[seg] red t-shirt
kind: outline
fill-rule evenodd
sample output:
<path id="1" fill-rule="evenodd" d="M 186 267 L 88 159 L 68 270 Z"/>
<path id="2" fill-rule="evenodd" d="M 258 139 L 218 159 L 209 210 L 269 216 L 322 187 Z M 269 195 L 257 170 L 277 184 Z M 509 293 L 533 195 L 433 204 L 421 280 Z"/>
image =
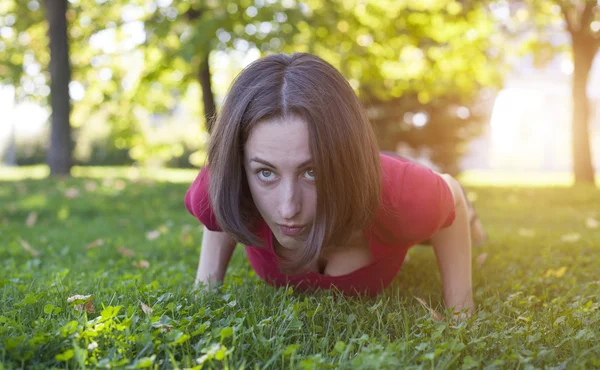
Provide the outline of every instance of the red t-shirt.
<path id="1" fill-rule="evenodd" d="M 400 158 L 380 154 L 383 181 L 380 205 L 375 216 L 364 231 L 372 252 L 372 262 L 368 265 L 343 276 L 329 276 L 311 272 L 297 276 L 286 275 L 279 271 L 273 246 L 273 234 L 264 220 L 259 223 L 258 234 L 266 247 L 249 246 L 245 247 L 249 261 L 258 276 L 271 285 L 278 286 L 293 285 L 297 291 L 317 288 L 328 289 L 334 286 L 345 294 L 352 295 L 359 293 L 377 294 L 388 286 L 397 274 L 405 258 L 408 248 L 429 238 L 440 229 L 450 226 L 454 222 L 455 214 L 453 197 L 450 189 L 442 178 L 431 170 Z M 203 168 L 185 195 L 186 209 L 211 231 L 220 231 L 210 204 L 207 190 L 209 179 L 208 168 Z"/>

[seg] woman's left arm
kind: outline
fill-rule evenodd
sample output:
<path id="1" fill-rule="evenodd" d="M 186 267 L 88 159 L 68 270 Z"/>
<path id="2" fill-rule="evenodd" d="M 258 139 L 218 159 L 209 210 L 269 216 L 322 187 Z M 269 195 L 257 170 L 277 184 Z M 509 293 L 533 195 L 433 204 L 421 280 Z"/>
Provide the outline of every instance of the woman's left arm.
<path id="1" fill-rule="evenodd" d="M 443 285 L 443 290 L 446 307 L 451 308 L 456 312 L 466 308 L 470 314 L 474 308 L 472 289 L 471 256 L 471 241 L 467 207 L 467 203 L 459 183 L 451 175 L 443 174 L 440 176 L 446 181 L 452 192 L 455 205 L 455 219 L 451 226 L 441 229 L 434 234 L 431 239 L 439 268 Z"/>

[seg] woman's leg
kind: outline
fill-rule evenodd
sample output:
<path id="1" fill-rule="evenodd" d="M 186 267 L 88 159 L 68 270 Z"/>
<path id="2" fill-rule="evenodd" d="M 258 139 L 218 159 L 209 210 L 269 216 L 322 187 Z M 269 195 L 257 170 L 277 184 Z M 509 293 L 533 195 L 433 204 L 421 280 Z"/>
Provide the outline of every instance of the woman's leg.
<path id="1" fill-rule="evenodd" d="M 479 246 L 487 241 L 487 235 L 479 218 L 472 202 L 468 198 L 467 194 L 464 188 L 461 183 L 461 188 L 468 205 L 468 213 L 470 225 L 471 233 L 472 245 L 475 247 Z M 418 165 L 426 167 L 422 164 L 418 162 L 411 158 L 399 155 L 393 152 L 383 151 L 380 153 L 390 156 L 400 158 L 407 161 L 414 163 Z M 430 244 L 428 240 L 423 244 Z"/>

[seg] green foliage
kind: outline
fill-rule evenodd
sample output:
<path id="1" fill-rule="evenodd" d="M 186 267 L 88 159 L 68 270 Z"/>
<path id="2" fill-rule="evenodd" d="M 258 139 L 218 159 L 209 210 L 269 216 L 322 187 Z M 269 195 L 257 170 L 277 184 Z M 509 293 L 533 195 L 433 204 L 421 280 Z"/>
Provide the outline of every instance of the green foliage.
<path id="1" fill-rule="evenodd" d="M 485 252 L 488 258 L 474 266 L 474 296 L 478 310 L 469 320 L 435 322 L 413 297 L 422 297 L 440 312 L 442 305 L 441 288 L 434 255 L 429 247 L 414 247 L 392 287 L 376 298 L 345 298 L 332 291 L 310 295 L 298 293 L 291 288 L 273 289 L 256 277 L 240 247 L 236 250 L 223 287 L 204 293 L 192 290 L 202 229 L 183 207 L 183 196 L 189 183 L 161 183 L 134 176 L 135 181 L 109 177 L 99 171 L 95 177 L 64 180 L 24 180 L 0 184 L 0 305 L 0 368 L 100 367 L 133 368 L 339 368 L 346 369 L 449 368 L 596 368 L 600 366 L 600 302 L 598 298 L 597 256 L 600 244 L 597 207 L 600 197 L 594 188 L 499 188 L 469 187 L 471 197 L 477 196 L 477 209 L 490 234 L 490 243 L 474 252 L 474 259 Z M 66 299 L 76 294 L 93 294 L 94 312 L 79 311 Z"/>
<path id="2" fill-rule="evenodd" d="M 98 2 L 91 0 L 69 1 L 68 21 L 73 71 L 74 90 L 85 89 L 83 97 L 75 96 L 72 124 L 78 129 L 95 117 L 110 123 L 109 147 L 128 149 L 133 160 L 144 161 L 149 155 L 142 154 L 162 150 L 143 135 L 145 121 L 139 109 L 170 117 L 173 110 L 197 83 L 206 56 L 215 51 L 231 54 L 257 48 L 261 53 L 307 51 L 321 56 L 340 69 L 369 108 L 375 103 L 386 104 L 409 101 L 415 96 L 427 112 L 429 104 L 450 106 L 457 96 L 463 106 L 473 106 L 481 88 L 499 86 L 505 69 L 501 41 L 495 34 L 497 28 L 487 2 L 446 0 L 426 1 L 344 1 L 340 0 L 274 1 L 194 1 L 160 2 L 149 0 Z M 23 79 L 23 70 L 35 65 L 43 77 L 36 79 L 41 100 L 49 93 L 46 67 L 49 57 L 44 34 L 46 27 L 42 6 L 35 0 L 28 3 L 29 8 L 17 5 L 16 0 L 5 0 L 3 22 L 15 20 L 13 27 L 16 36 L 0 45 L 12 52 L 0 54 L 0 67 L 10 72 L 2 82 L 16 84 L 20 100 L 32 92 Z M 440 147 L 451 148 L 463 146 L 468 137 L 452 134 L 459 143 L 437 142 Z M 399 117 L 392 117 L 377 130 L 387 133 Z M 144 30 L 144 40 L 135 39 L 131 30 L 136 28 Z M 168 161 L 186 164 L 187 156 L 172 156 Z M 213 87 L 213 93 L 223 95 L 227 84 Z M 400 108 L 400 112 L 410 112 L 412 105 Z M 479 121 L 471 120 L 471 127 L 479 126 Z M 203 150 L 201 142 L 192 151 Z M 395 136 L 403 142 L 413 139 Z"/>

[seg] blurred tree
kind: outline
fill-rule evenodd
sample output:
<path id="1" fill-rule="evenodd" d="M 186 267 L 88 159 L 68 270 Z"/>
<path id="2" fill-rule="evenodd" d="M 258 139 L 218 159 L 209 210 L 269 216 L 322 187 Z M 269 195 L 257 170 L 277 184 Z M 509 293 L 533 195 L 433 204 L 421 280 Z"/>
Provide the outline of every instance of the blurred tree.
<path id="1" fill-rule="evenodd" d="M 499 88 L 504 74 L 508 69 L 501 47 L 502 38 L 496 34 L 496 23 L 490 8 L 483 2 L 464 0 L 406 1 L 315 0 L 307 2 L 309 9 L 306 19 L 298 23 L 299 32 L 294 38 L 294 42 L 285 46 L 286 51 L 301 50 L 318 54 L 340 69 L 356 90 L 368 111 L 383 150 L 395 150 L 399 143 L 404 142 L 415 148 L 426 148 L 431 154 L 431 158 L 443 171 L 458 173 L 458 161 L 466 149 L 466 144 L 480 133 L 486 121 L 479 108 L 482 90 Z"/>
<path id="2" fill-rule="evenodd" d="M 481 88 L 499 86 L 504 67 L 489 10 L 478 1 L 461 0 L 403 1 L 323 0 L 257 0 L 221 1 L 115 0 L 110 2 L 93 0 L 70 0 L 67 16 L 71 41 L 73 120 L 76 135 L 79 126 L 102 107 L 102 114 L 112 125 L 111 141 L 117 149 L 139 148 L 142 140 L 137 122 L 139 118 L 138 106 L 152 113 L 172 112 L 191 84 L 201 85 L 205 119 L 208 128 L 216 106 L 209 63 L 214 52 L 248 52 L 259 49 L 260 53 L 305 51 L 320 55 L 341 70 L 350 82 L 371 114 L 384 149 L 394 149 L 399 140 L 434 148 L 460 148 L 450 142 L 466 142 L 481 126 L 472 110 Z M 43 65 L 49 57 L 46 47 L 39 44 L 39 31 L 43 22 L 36 0 L 30 0 L 28 8 L 15 6 L 15 0 L 4 0 L 13 4 L 9 12 L 21 25 L 15 33 L 23 40 L 4 47 L 16 51 L 12 59 L 0 53 L 0 67 L 10 68 L 11 79 L 21 93 L 30 94 L 31 86 L 18 78 L 34 64 Z M 411 115 L 421 117 L 420 112 L 427 117 L 425 125 L 398 123 Z M 45 75 L 35 74 L 40 96 L 44 97 Z M 438 161 L 446 160 L 448 169 L 454 166 L 447 159 L 457 160 L 457 156 L 437 155 Z M 460 118 L 450 121 L 439 110 Z M 381 117 L 377 112 L 388 112 Z"/>
<path id="3" fill-rule="evenodd" d="M 572 122 L 574 174 L 576 183 L 589 183 L 594 184 L 594 170 L 591 155 L 589 129 L 590 108 L 587 93 L 587 86 L 592 63 L 600 45 L 600 6 L 597 0 L 589 0 L 585 1 L 558 1 L 568 31 L 571 36 L 571 44 L 574 64 L 572 94 L 573 102 Z"/>
<path id="4" fill-rule="evenodd" d="M 524 42 L 522 48 L 524 52 L 532 53 L 539 65 L 551 61 L 556 54 L 567 51 L 571 54 L 573 63 L 572 86 L 572 144 L 573 170 L 575 183 L 589 183 L 594 184 L 594 169 L 592 161 L 589 130 L 590 110 L 590 103 L 587 94 L 587 87 L 592 64 L 600 46 L 600 3 L 596 0 L 524 0 L 508 3 L 502 1 L 498 2 L 509 10 L 512 17 L 504 20 L 505 30 L 514 37 Z M 566 45 L 557 41 L 557 31 L 566 30 L 570 36 L 570 44 Z"/>
<path id="5" fill-rule="evenodd" d="M 245 52 L 255 47 L 264 52 L 277 51 L 281 45 L 287 42 L 295 30 L 295 24 L 301 13 L 287 1 L 244 0 L 206 1 L 199 2 L 184 0 L 176 3 L 164 2 L 153 2 L 153 13 L 146 19 L 145 26 L 147 42 L 144 46 L 145 56 L 144 75 L 138 87 L 138 100 L 147 106 L 169 108 L 176 102 L 166 96 L 175 92 L 184 92 L 191 82 L 198 82 L 201 87 L 206 127 L 209 132 L 216 113 L 215 96 L 211 82 L 212 77 L 209 63 L 211 52 L 217 50 L 237 50 Z M 157 93 L 157 83 L 164 93 Z"/>
<path id="6" fill-rule="evenodd" d="M 49 28 L 50 50 L 50 62 L 49 66 L 51 83 L 50 93 L 52 114 L 50 145 L 47 159 L 51 175 L 69 175 L 72 164 L 72 150 L 70 116 L 70 105 L 69 86 L 71 75 L 69 56 L 69 44 L 67 34 L 67 21 L 66 17 L 67 7 L 67 0 L 46 0 L 46 11 Z"/>
<path id="7" fill-rule="evenodd" d="M 17 103 L 32 99 L 43 106 L 48 105 L 48 97 L 58 107 L 53 117 L 50 151 L 47 155 L 53 173 L 63 173 L 70 167 L 72 147 L 71 129 L 76 140 L 79 127 L 92 115 L 102 109 L 120 132 L 126 132 L 129 138 L 135 134 L 135 121 L 130 110 L 126 108 L 128 91 L 120 88 L 125 77 L 128 64 L 123 62 L 129 58 L 128 51 L 140 44 L 128 40 L 128 28 L 132 22 L 122 16 L 122 9 L 139 2 L 135 0 L 107 2 L 91 0 L 73 0 L 57 3 L 52 0 L 46 0 L 46 6 L 42 6 L 38 0 L 30 0 L 26 3 L 19 3 L 14 0 L 2 0 L 0 7 L 0 83 L 15 86 L 15 99 Z M 119 39 L 129 43 L 129 49 L 116 47 Z M 75 103 L 68 109 L 69 99 Z M 53 92 L 50 91 L 49 80 L 51 80 Z M 53 48 L 61 48 L 51 53 Z M 58 12 L 65 10 L 62 16 Z M 58 94 L 53 91 L 60 88 Z M 57 165 L 57 160 L 63 164 Z"/>

